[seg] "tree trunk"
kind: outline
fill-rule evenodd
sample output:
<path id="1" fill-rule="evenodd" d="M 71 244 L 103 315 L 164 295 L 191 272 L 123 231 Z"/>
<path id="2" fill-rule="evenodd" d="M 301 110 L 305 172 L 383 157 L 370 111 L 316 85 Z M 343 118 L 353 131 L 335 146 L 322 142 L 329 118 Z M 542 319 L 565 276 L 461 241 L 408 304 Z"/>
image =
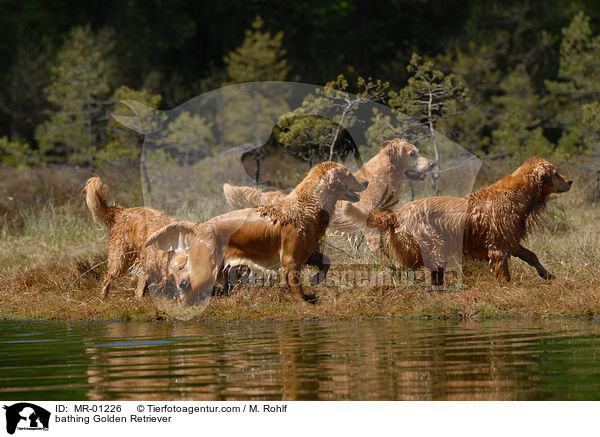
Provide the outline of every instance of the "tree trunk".
<path id="1" fill-rule="evenodd" d="M 428 113 L 428 120 L 430 135 L 432 140 L 434 151 L 434 166 L 431 172 L 431 183 L 434 194 L 434 196 L 438 196 L 439 192 L 438 188 L 437 181 L 439 177 L 439 152 L 436 139 L 433 122 L 432 107 L 433 99 L 433 95 L 431 90 L 429 90 Z"/>
<path id="2" fill-rule="evenodd" d="M 190 187 L 189 172 L 189 164 L 190 154 L 189 150 L 186 150 L 186 156 L 184 166 L 184 181 L 186 189 Z"/>
<path id="3" fill-rule="evenodd" d="M 152 187 L 150 179 L 148 173 L 146 164 L 147 160 L 147 152 L 146 147 L 143 147 L 141 158 L 141 168 L 144 179 L 147 189 L 147 193 L 150 194 L 152 190 Z"/>
<path id="4" fill-rule="evenodd" d="M 88 145 L 89 161 L 89 165 L 90 169 L 93 169 L 93 157 L 94 157 L 92 152 L 93 142 L 92 117 L 91 102 L 91 97 L 89 93 L 87 95 L 87 109 L 88 115 L 87 113 L 88 135 Z"/>
<path id="5" fill-rule="evenodd" d="M 260 158 L 258 154 L 255 154 L 255 161 L 256 165 L 255 172 L 255 184 L 257 185 L 259 184 L 260 172 Z"/>
<path id="6" fill-rule="evenodd" d="M 600 170 L 598 170 L 596 174 L 596 184 L 594 196 L 594 202 L 598 202 L 596 201 L 600 200 Z"/>
<path id="7" fill-rule="evenodd" d="M 343 112 L 339 123 L 337 127 L 335 135 L 332 142 L 330 146 L 329 155 L 329 161 L 333 161 L 334 148 L 340 133 L 341 129 L 343 128 L 343 124 L 346 116 L 349 110 L 350 110 L 351 104 L 348 104 L 345 108 Z"/>

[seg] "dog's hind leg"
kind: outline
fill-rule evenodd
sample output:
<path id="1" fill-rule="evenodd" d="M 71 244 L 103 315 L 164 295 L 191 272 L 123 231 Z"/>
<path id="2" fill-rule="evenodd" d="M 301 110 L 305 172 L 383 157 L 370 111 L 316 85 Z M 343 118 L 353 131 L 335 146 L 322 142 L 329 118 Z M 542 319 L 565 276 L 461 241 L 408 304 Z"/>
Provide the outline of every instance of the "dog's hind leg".
<path id="1" fill-rule="evenodd" d="M 494 249 L 488 250 L 489 263 L 492 270 L 498 280 L 502 282 L 510 282 L 511 278 L 508 265 L 508 261 L 509 255 L 502 250 Z"/>
<path id="2" fill-rule="evenodd" d="M 512 255 L 519 258 L 527 263 L 531 266 L 535 267 L 540 277 L 549 280 L 556 278 L 544 268 L 541 264 L 538 258 L 535 253 L 529 250 L 521 245 L 520 244 L 517 248 L 512 251 Z"/>
<path id="3" fill-rule="evenodd" d="M 108 263 L 107 272 L 105 277 L 103 283 L 101 294 L 103 298 L 107 296 L 111 285 L 112 281 L 126 272 L 129 263 L 126 256 L 122 255 L 121 251 L 116 252 L 110 250 L 110 245 L 109 243 L 108 259 L 109 257 Z"/>

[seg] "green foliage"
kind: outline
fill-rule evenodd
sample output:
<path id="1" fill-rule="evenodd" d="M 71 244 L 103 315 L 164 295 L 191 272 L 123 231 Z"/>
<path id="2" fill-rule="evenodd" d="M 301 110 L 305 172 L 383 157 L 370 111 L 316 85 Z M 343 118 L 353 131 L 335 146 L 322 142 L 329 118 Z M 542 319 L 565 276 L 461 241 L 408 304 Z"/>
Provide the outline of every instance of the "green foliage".
<path id="1" fill-rule="evenodd" d="M 169 152 L 169 156 L 174 157 L 178 166 L 183 169 L 183 186 L 190 187 L 190 166 L 197 161 L 208 156 L 210 151 L 210 146 L 214 141 L 214 137 L 211 131 L 212 123 L 207 122 L 202 116 L 184 111 L 172 122 L 167 126 L 165 138 L 161 142 L 165 151 Z"/>
<path id="2" fill-rule="evenodd" d="M 587 104 L 583 106 L 583 111 L 584 115 L 583 122 L 596 132 L 600 134 L 600 102 L 592 102 L 594 103 Z"/>
<path id="3" fill-rule="evenodd" d="M 377 102 L 383 100 L 387 94 L 389 87 L 389 83 L 369 78 L 358 77 L 355 84 L 351 87 L 349 82 L 343 75 L 339 75 L 336 80 L 328 82 L 322 89 L 304 99 L 300 107 L 281 116 L 277 125 L 281 130 L 278 139 L 293 154 L 311 163 L 320 161 L 333 159 L 335 154 L 340 153 L 350 147 L 351 140 L 343 135 L 344 129 L 350 128 L 357 122 L 354 116 L 359 107 L 370 102 Z"/>
<path id="4" fill-rule="evenodd" d="M 139 135 L 124 127 L 111 116 L 106 127 L 106 133 L 107 141 L 105 147 L 98 151 L 95 158 L 95 165 L 102 166 L 110 163 L 113 164 L 117 162 L 126 164 L 139 159 L 141 142 Z M 126 100 L 130 100 L 143 103 L 145 105 L 152 108 L 157 108 L 161 101 L 161 96 L 158 94 L 152 94 L 147 90 L 134 90 L 124 85 L 116 88 L 110 100 L 112 107 L 111 115 L 130 117 L 134 115 L 131 109 L 119 102 Z"/>
<path id="5" fill-rule="evenodd" d="M 554 121 L 564 131 L 558 143 L 558 152 L 564 156 L 569 156 L 575 153 L 590 152 L 597 143 L 598 130 L 582 122 L 587 113 L 588 119 L 593 112 L 593 108 L 585 105 L 596 103 L 600 98 L 600 36 L 593 36 L 588 17 L 581 11 L 573 17 L 569 26 L 563 29 L 563 38 L 561 42 L 558 81 L 546 81 L 546 85 L 550 93 L 546 100 L 555 112 Z"/>
<path id="6" fill-rule="evenodd" d="M 258 85 L 252 87 L 252 95 L 239 88 L 225 88 L 222 92 L 224 107 L 217 122 L 225 136 L 221 140 L 223 144 L 238 146 L 244 144 L 251 144 L 256 147 L 260 147 L 268 138 L 263 137 L 265 133 L 271 132 L 279 115 L 289 110 L 285 95 L 272 96 L 269 87 Z M 258 15 L 252 24 L 252 29 L 246 31 L 246 35 L 242 45 L 224 57 L 228 79 L 223 85 L 257 81 L 278 81 L 285 80 L 289 71 L 285 57 L 286 53 L 282 46 L 283 32 L 278 33 L 273 37 L 270 32 L 263 32 L 263 21 Z M 263 157 L 256 155 L 257 162 Z"/>
<path id="7" fill-rule="evenodd" d="M 559 77 L 562 78 L 572 80 L 577 87 L 596 94 L 600 92 L 600 71 L 598 70 L 600 51 L 600 36 L 593 36 L 590 26 L 590 18 L 583 11 L 579 11 L 575 16 L 567 28 L 563 29 L 563 38 L 561 43 L 560 52 Z"/>
<path id="8" fill-rule="evenodd" d="M 497 95 L 501 92 L 499 85 L 501 76 L 497 61 L 498 51 L 496 44 L 478 43 L 470 40 L 465 48 L 454 47 L 438 58 L 439 63 L 444 71 L 451 71 L 463 78 L 469 91 L 470 101 L 466 105 L 465 111 L 458 114 L 454 117 L 442 121 L 443 128 L 448 136 L 455 138 L 464 147 L 474 152 L 485 153 L 489 152 L 490 137 L 487 133 L 497 114 L 497 110 L 490 97 Z"/>
<path id="9" fill-rule="evenodd" d="M 106 122 L 106 101 L 110 91 L 110 85 L 114 72 L 115 65 L 110 53 L 114 45 L 112 33 L 106 30 L 94 34 L 89 26 L 74 28 L 58 53 L 55 65 L 51 69 L 52 80 L 46 91 L 48 101 L 56 108 L 50 114 L 50 118 L 35 131 L 40 150 L 51 162 L 57 159 L 57 154 L 66 156 L 68 162 L 75 164 L 91 164 L 103 139 Z"/>
<path id="10" fill-rule="evenodd" d="M 19 138 L 12 140 L 8 139 L 5 135 L 4 137 L 0 137 L 0 162 L 5 166 L 17 168 L 25 168 L 36 162 L 36 157 L 27 142 Z"/>
<path id="11" fill-rule="evenodd" d="M 263 32 L 263 19 L 258 15 L 252 23 L 252 29 L 247 30 L 242 45 L 227 55 L 224 59 L 229 80 L 228 84 L 258 81 L 282 81 L 287 77 L 289 70 L 285 57 L 286 51 L 282 48 L 283 32 L 276 33 L 273 37 L 270 32 Z"/>
<path id="12" fill-rule="evenodd" d="M 462 79 L 455 73 L 445 74 L 439 70 L 435 69 L 432 61 L 423 59 L 415 53 L 406 69 L 413 75 L 408 79 L 408 84 L 397 93 L 390 93 L 389 105 L 408 115 L 427 122 L 431 120 L 434 124 L 439 120 L 453 116 L 460 110 L 462 105 L 469 100 L 468 91 Z"/>
<path id="13" fill-rule="evenodd" d="M 493 151 L 513 155 L 519 153 L 525 157 L 550 153 L 552 149 L 551 143 L 544 137 L 542 129 L 539 125 L 541 120 L 537 116 L 542 110 L 541 98 L 535 93 L 530 83 L 530 77 L 522 66 L 511 72 L 499 85 L 504 94 L 491 99 L 497 107 L 499 112 L 497 118 L 499 125 L 492 133 L 493 145 Z"/>
<path id="14" fill-rule="evenodd" d="M 49 85 L 49 73 L 52 56 L 52 44 L 44 37 L 40 42 L 29 42 L 17 48 L 14 62 L 7 67 L 6 76 L 0 91 L 0 110 L 11 118 L 10 131 L 10 137 L 26 137 L 31 139 L 35 127 L 45 119 L 44 112 L 48 105 L 45 100 L 44 89 Z"/>
<path id="15" fill-rule="evenodd" d="M 551 154 L 563 158 L 599 152 L 598 103 L 600 99 L 600 38 L 596 27 L 600 4 L 579 1 L 513 2 L 470 0 L 463 9 L 442 1 L 434 15 L 427 1 L 393 5 L 388 2 L 290 2 L 279 8 L 265 10 L 249 26 L 247 13 L 229 15 L 234 3 L 176 6 L 166 12 L 161 27 L 146 26 L 154 9 L 134 0 L 101 17 L 80 5 L 51 6 L 36 0 L 33 8 L 8 8 L 0 19 L 6 37 L 0 48 L 5 67 L 0 72 L 0 135 L 4 135 L 4 165 L 21 166 L 39 162 L 97 166 L 129 163 L 139 158 L 140 136 L 119 127 L 109 113 L 130 114 L 115 102 L 126 99 L 173 107 L 202 91 L 236 83 L 287 80 L 300 72 L 302 81 L 316 83 L 343 71 L 342 80 L 333 81 L 324 94 L 309 97 L 291 112 L 284 95 L 274 99 L 265 88 L 253 96 L 230 95 L 230 102 L 215 123 L 223 133 L 215 140 L 221 145 L 264 144 L 266 134 L 278 123 L 280 141 L 294 154 L 309 162 L 328 158 L 345 147 L 344 128 L 353 126 L 355 109 L 368 100 L 383 99 L 399 111 L 396 115 L 373 113 L 374 123 L 367 133 L 367 147 L 397 135 L 427 138 L 427 123 L 470 150 L 485 154 Z M 362 99 L 359 103 L 344 101 L 344 92 L 361 93 L 363 87 L 353 81 L 361 72 L 392 80 L 396 91 Z M 427 112 L 423 99 L 429 89 L 442 94 Z M 419 52 L 437 64 L 413 56 L 406 70 L 408 50 Z M 98 29 L 110 23 L 119 33 Z M 398 11 L 411 19 L 397 22 Z M 194 16 L 211 17 L 199 25 Z M 28 142 L 35 153 L 27 158 Z M 71 27 L 76 22 L 95 26 Z M 253 17 L 257 8 L 246 5 Z M 419 127 L 406 114 L 422 123 Z M 325 112 L 323 119 L 312 115 Z"/>
<path id="16" fill-rule="evenodd" d="M 388 118 L 375 114 L 371 135 L 375 132 L 381 133 L 384 124 L 383 132 L 392 131 L 398 136 L 407 137 L 414 142 L 420 141 L 430 145 L 430 149 L 435 166 L 431 173 L 434 192 L 437 195 L 437 185 L 436 181 L 439 176 L 439 167 L 440 153 L 436 131 L 443 126 L 441 122 L 452 117 L 464 110 L 465 105 L 469 102 L 468 90 L 461 77 L 454 73 L 446 74 L 435 68 L 432 61 L 423 59 L 415 53 L 412 57 L 407 69 L 411 75 L 406 86 L 398 92 L 389 92 L 389 105 L 403 115 L 395 117 L 399 124 L 395 124 Z M 404 114 L 412 119 L 403 119 Z"/>

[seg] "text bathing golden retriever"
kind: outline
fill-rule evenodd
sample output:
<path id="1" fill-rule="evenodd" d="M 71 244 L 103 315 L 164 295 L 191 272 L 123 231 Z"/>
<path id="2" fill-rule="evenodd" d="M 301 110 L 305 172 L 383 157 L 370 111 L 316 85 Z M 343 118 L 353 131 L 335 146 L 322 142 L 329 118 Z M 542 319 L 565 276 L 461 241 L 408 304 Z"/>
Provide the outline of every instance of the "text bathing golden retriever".
<path id="1" fill-rule="evenodd" d="M 542 158 L 530 158 L 515 171 L 489 187 L 481 189 L 463 198 L 444 196 L 422 199 L 407 203 L 395 212 L 369 212 L 352 205 L 346 205 L 343 212 L 346 217 L 364 226 L 388 230 L 387 247 L 391 256 L 399 263 L 414 269 L 424 266 L 430 270 L 432 285 L 444 285 L 444 268 L 451 257 L 458 257 L 462 254 L 470 258 L 488 261 L 499 280 L 510 281 L 508 259 L 512 256 L 518 257 L 534 267 L 542 278 L 549 279 L 554 278 L 541 264 L 535 254 L 521 245 L 547 203 L 550 194 L 566 192 L 571 188 L 572 181 L 559 174 L 554 165 Z"/>
<path id="2" fill-rule="evenodd" d="M 281 267 L 282 281 L 288 285 L 297 300 L 308 300 L 303 292 L 300 273 L 303 266 L 312 257 L 319 253 L 317 249 L 338 200 L 359 201 L 358 192 L 364 191 L 368 184 L 357 181 L 348 168 L 338 163 L 326 162 L 314 167 L 300 184 L 287 196 L 271 204 L 229 212 L 203 223 L 179 222 L 170 224 L 149 237 L 147 245 L 156 244 L 161 251 L 180 247 L 184 239 L 191 246 L 188 264 L 190 290 L 182 290 L 179 296 L 180 303 L 189 304 L 198 296 L 211 291 L 220 271 L 229 266 L 244 265 L 256 270 L 271 271 Z"/>
<path id="3" fill-rule="evenodd" d="M 399 201 L 401 190 L 402 182 L 407 180 L 420 181 L 424 180 L 427 172 L 433 168 L 434 163 L 428 159 L 421 157 L 417 148 L 406 140 L 401 138 L 397 138 L 380 143 L 381 150 L 353 174 L 359 182 L 368 182 L 368 187 L 361 195 L 357 205 L 365 210 L 390 211 Z M 258 188 L 234 186 L 224 183 L 223 190 L 228 204 L 237 208 L 247 208 L 271 203 L 285 196 L 284 192 L 278 191 L 264 192 Z M 338 214 L 335 214 L 330 223 L 330 229 L 348 232 L 356 231 L 355 227 Z M 379 232 L 372 230 L 365 232 L 370 246 L 374 251 L 379 245 Z M 343 204 L 338 204 L 337 209 L 341 208 Z"/>
<path id="4" fill-rule="evenodd" d="M 135 294 L 138 298 L 142 297 L 148 281 L 151 268 L 161 272 L 163 286 L 165 285 L 167 275 L 171 275 L 176 282 L 180 282 L 178 265 L 171 266 L 169 262 L 170 255 L 154 248 L 143 248 L 149 235 L 167 225 L 178 221 L 164 212 L 147 207 L 138 207 L 126 208 L 122 206 L 108 206 L 106 198 L 107 188 L 99 177 L 94 176 L 88 179 L 84 188 L 86 195 L 86 203 L 94 220 L 100 218 L 109 229 L 108 244 L 108 269 L 103 281 L 101 293 L 103 297 L 107 296 L 112 281 L 123 274 L 132 267 L 136 267 L 138 279 Z M 187 258 L 187 252 L 180 252 L 177 261 L 181 265 L 182 258 Z"/>

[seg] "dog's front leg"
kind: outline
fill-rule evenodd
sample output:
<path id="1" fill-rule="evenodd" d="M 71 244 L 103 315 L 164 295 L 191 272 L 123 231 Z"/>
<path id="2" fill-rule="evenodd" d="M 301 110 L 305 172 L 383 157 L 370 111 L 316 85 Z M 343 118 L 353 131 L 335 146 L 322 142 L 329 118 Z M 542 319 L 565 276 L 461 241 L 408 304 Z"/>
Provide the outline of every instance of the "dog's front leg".
<path id="1" fill-rule="evenodd" d="M 315 286 L 322 282 L 325 278 L 330 267 L 331 261 L 329 257 L 318 251 L 314 251 L 311 255 L 306 262 L 306 264 L 314 266 L 319 270 L 311 279 L 311 285 Z"/>
<path id="2" fill-rule="evenodd" d="M 296 263 L 292 255 L 283 255 L 281 262 L 282 275 L 286 283 L 291 290 L 294 298 L 299 302 L 307 301 L 302 289 L 301 278 L 301 266 Z"/>
<path id="3" fill-rule="evenodd" d="M 552 274 L 547 271 L 541 264 L 538 258 L 535 253 L 529 250 L 521 245 L 512 251 L 512 255 L 517 257 L 534 267 L 535 267 L 540 277 L 548 280 L 556 278 Z"/>
<path id="4" fill-rule="evenodd" d="M 431 283 L 432 287 L 437 288 L 443 287 L 444 285 L 444 267 L 439 266 L 436 270 L 432 270 L 431 273 Z"/>
<path id="5" fill-rule="evenodd" d="M 137 299 L 141 299 L 142 298 L 149 278 L 149 274 L 147 273 L 145 269 L 142 269 L 141 273 L 139 274 L 136 288 L 135 295 Z"/>

